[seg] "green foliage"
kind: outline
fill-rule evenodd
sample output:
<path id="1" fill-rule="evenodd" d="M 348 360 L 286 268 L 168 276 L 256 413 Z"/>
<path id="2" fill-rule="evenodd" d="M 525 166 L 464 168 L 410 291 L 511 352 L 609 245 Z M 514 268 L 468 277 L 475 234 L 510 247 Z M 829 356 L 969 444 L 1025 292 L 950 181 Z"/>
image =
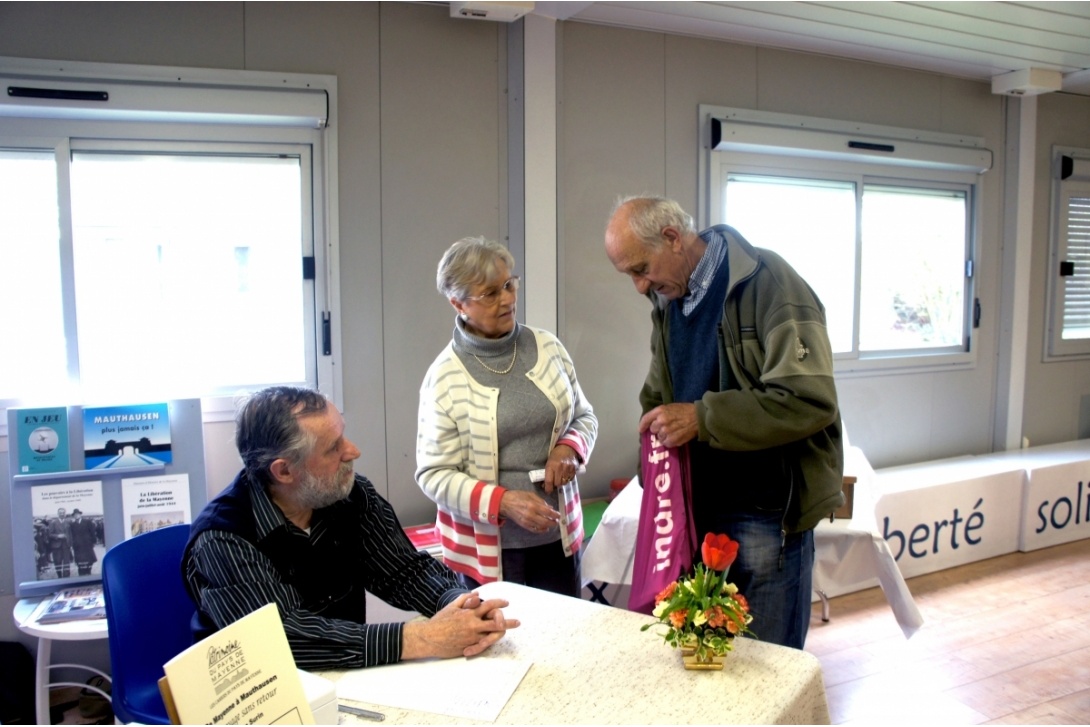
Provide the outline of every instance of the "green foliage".
<path id="1" fill-rule="evenodd" d="M 748 628 L 753 619 L 745 598 L 737 592 L 737 587 L 726 581 L 723 573 L 706 568 L 703 564 L 697 564 L 692 575 L 680 578 L 657 595 L 653 614 L 657 620 L 642 627 L 643 632 L 652 627 L 666 627 L 658 631 L 672 648 L 693 648 L 698 658 L 704 659 L 711 655 L 722 655 L 732 650 L 735 637 L 754 633 Z"/>

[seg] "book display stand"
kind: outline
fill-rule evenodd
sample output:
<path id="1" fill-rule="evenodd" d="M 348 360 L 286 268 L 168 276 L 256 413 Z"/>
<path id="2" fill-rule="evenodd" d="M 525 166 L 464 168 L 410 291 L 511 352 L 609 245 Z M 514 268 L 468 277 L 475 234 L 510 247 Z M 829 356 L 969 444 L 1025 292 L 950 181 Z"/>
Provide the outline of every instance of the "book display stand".
<path id="1" fill-rule="evenodd" d="M 187 522 L 203 508 L 207 498 L 200 399 L 185 399 L 150 405 L 109 407 L 102 411 L 111 420 L 94 433 L 82 407 L 74 406 L 43 409 L 8 409 L 11 532 L 15 589 L 20 599 L 12 614 L 19 631 L 38 638 L 35 685 L 38 724 L 49 724 L 49 687 L 72 685 L 93 689 L 89 685 L 49 680 L 50 669 L 60 667 L 86 669 L 109 679 L 102 671 L 80 664 L 52 664 L 52 642 L 107 639 L 108 625 L 105 618 L 43 623 L 39 621 L 55 592 L 101 584 L 101 559 L 107 549 L 148 527 L 155 528 L 178 517 Z M 50 552 L 49 527 L 54 522 L 54 543 L 70 539 L 71 563 L 55 564 Z M 107 434 L 110 440 L 105 446 L 91 441 L 95 434 Z M 102 467 L 88 468 L 86 463 L 104 461 Z M 63 507 L 67 520 L 57 517 Z"/>
<path id="2" fill-rule="evenodd" d="M 187 522 L 202 509 L 207 499 L 203 444 L 203 427 L 199 399 L 184 399 L 150 407 L 115 407 L 122 411 L 129 409 L 139 414 L 158 406 L 169 423 L 169 433 L 163 433 L 167 455 L 157 452 L 135 459 L 140 450 L 124 440 L 141 437 L 141 444 L 147 440 L 144 432 L 129 433 L 116 424 L 110 425 L 122 431 L 109 445 L 122 448 L 115 461 L 90 470 L 84 462 L 100 452 L 90 441 L 81 406 L 60 407 L 63 426 L 58 439 L 67 449 L 67 463 L 61 452 L 60 469 L 34 472 L 39 453 L 21 446 L 9 445 L 9 460 L 14 583 L 19 598 L 47 595 L 67 586 L 99 583 L 101 553 L 96 553 L 96 567 L 78 568 L 78 553 L 68 567 L 58 567 L 49 561 L 49 527 L 61 508 L 69 519 L 78 509 L 86 527 L 98 530 L 87 536 L 103 552 L 138 531 L 136 508 L 123 492 L 123 482 L 148 482 L 154 485 L 161 476 L 164 487 L 149 487 L 143 500 L 169 500 L 174 506 L 149 508 L 162 522 L 150 525 L 168 524 L 172 518 Z M 8 409 L 9 436 L 21 439 L 28 426 L 20 419 L 48 410 Z M 160 419 L 154 423 L 129 424 L 128 429 L 166 429 Z M 165 446 L 155 443 L 146 450 L 161 450 Z M 69 523 L 67 538 L 77 538 Z M 29 433 L 38 437 L 36 428 Z"/>

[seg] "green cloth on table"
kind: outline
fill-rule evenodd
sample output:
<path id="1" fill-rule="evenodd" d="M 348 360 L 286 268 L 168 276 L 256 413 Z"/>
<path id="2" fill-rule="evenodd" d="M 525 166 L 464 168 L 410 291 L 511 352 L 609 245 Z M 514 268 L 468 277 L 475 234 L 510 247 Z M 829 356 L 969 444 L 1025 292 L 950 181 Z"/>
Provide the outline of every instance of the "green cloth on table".
<path id="1" fill-rule="evenodd" d="M 593 535 L 599 524 L 606 508 L 609 503 L 606 499 L 595 500 L 582 502 L 583 520 L 585 539 L 589 541 Z"/>

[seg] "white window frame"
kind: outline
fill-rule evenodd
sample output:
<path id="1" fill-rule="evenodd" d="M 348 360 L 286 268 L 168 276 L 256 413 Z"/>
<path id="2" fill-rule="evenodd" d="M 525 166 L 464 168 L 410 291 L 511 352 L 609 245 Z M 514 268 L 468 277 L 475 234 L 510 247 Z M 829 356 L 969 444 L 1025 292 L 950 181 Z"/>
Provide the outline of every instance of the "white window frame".
<path id="1" fill-rule="evenodd" d="M 307 311 L 307 330 L 313 330 L 314 351 L 307 350 L 309 382 L 325 393 L 339 407 L 343 408 L 342 396 L 340 319 L 336 109 L 337 89 L 335 76 L 44 61 L 0 57 L 0 79 L 6 92 L 0 95 L 0 147 L 54 149 L 60 175 L 62 267 L 71 265 L 71 224 L 66 177 L 72 149 L 116 148 L 184 148 L 194 143 L 255 152 L 288 145 L 309 157 L 312 178 L 303 180 L 304 193 L 312 198 L 311 205 L 303 205 L 307 243 L 315 260 L 313 307 Z M 67 98 L 13 96 L 7 88 L 24 88 L 103 92 L 109 97 L 106 103 Z M 204 421 L 230 420 L 235 409 L 231 395 L 202 398 Z M 73 341 L 75 332 L 74 313 L 66 303 L 65 334 Z M 78 362 L 69 354 L 68 371 L 78 370 Z M 0 411 L 16 403 L 0 400 Z M 0 417 L 0 429 L 6 428 L 6 417 Z M 66 283 L 71 286 L 70 267 Z"/>
<path id="2" fill-rule="evenodd" d="M 697 220 L 701 228 L 722 222 L 730 224 L 722 209 L 723 188 L 730 173 L 761 174 L 813 179 L 852 180 L 856 183 L 954 188 L 966 191 L 969 220 L 965 257 L 970 278 L 966 287 L 965 314 L 965 347 L 954 350 L 946 348 L 931 352 L 915 350 L 859 354 L 858 323 L 853 334 L 853 352 L 834 356 L 836 374 L 857 375 L 974 367 L 978 359 L 973 341 L 977 308 L 973 270 L 979 233 L 980 175 L 992 167 L 992 154 L 979 138 L 701 104 L 699 108 L 700 127 L 699 180 Z M 857 249 L 856 264 L 855 316 L 858 321 L 860 256 Z M 759 247 L 760 240 L 750 240 Z"/>
<path id="3" fill-rule="evenodd" d="M 1064 313 L 1065 283 L 1060 274 L 1061 263 L 1070 260 L 1067 232 L 1068 226 L 1068 200 L 1073 196 L 1090 198 L 1090 150 L 1059 146 L 1052 146 L 1052 155 L 1050 237 L 1050 251 L 1047 277 L 1048 319 L 1045 328 L 1045 361 L 1070 361 L 1090 358 L 1090 339 L 1063 340 L 1062 336 Z M 1063 156 L 1071 160 L 1069 174 L 1064 178 Z M 1085 266 L 1088 261 L 1080 261 L 1076 265 Z"/>

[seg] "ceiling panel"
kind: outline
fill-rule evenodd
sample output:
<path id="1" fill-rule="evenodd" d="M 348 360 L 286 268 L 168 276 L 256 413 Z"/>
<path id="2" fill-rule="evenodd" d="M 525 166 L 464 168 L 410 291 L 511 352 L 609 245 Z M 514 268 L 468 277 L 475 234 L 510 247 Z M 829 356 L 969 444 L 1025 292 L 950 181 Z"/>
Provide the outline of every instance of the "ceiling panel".
<path id="1" fill-rule="evenodd" d="M 1090 94 L 1090 2 L 654 2 L 535 2 L 535 13 L 557 18 L 654 31 L 668 32 L 881 63 L 984 81 L 995 76 L 1034 67 L 1063 73 L 1063 92 Z"/>

